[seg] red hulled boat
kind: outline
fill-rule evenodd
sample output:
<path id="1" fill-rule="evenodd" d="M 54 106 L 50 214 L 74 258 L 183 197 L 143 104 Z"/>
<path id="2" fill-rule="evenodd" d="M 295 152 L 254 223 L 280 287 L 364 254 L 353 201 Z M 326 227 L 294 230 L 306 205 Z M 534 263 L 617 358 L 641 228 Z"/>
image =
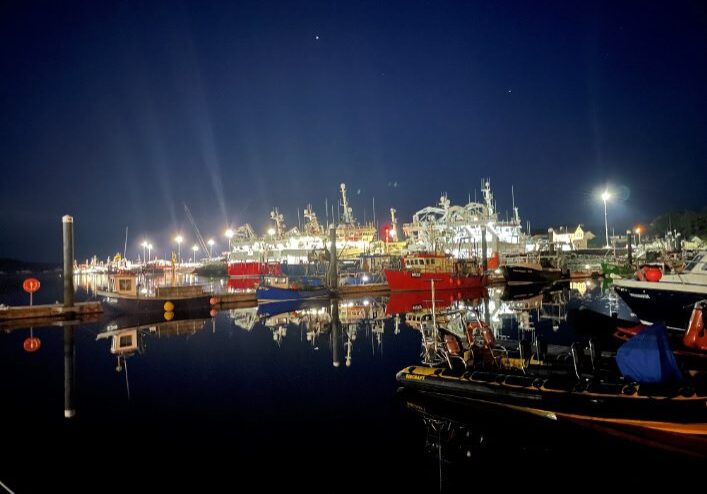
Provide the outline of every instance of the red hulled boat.
<path id="1" fill-rule="evenodd" d="M 402 268 L 395 270 L 385 270 L 385 275 L 391 291 L 430 291 L 433 279 L 436 290 L 455 290 L 484 287 L 488 280 L 476 262 L 470 260 L 456 259 L 446 254 L 428 253 L 416 253 L 402 257 Z"/>

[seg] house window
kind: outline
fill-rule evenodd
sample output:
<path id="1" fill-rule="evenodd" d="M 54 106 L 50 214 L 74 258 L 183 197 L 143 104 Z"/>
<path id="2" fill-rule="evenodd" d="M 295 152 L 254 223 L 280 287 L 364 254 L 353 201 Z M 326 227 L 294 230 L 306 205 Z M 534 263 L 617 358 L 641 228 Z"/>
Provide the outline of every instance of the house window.
<path id="1" fill-rule="evenodd" d="M 120 279 L 118 280 L 119 284 L 119 291 L 130 291 L 132 286 L 132 280 L 128 279 Z"/>

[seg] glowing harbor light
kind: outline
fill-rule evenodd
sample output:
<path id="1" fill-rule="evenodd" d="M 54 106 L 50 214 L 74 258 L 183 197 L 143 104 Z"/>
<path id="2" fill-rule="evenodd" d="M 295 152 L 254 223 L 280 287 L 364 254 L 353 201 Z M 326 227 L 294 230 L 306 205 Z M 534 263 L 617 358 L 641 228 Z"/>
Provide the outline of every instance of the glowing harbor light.
<path id="1" fill-rule="evenodd" d="M 234 236 L 234 231 L 231 229 L 229 228 L 225 230 L 224 235 L 228 240 L 229 249 L 229 253 L 232 249 L 231 244 L 232 239 Z"/>
<path id="2" fill-rule="evenodd" d="M 151 258 L 151 251 L 153 247 L 154 246 L 150 243 L 147 244 L 148 256 L 148 263 Z"/>
<path id="3" fill-rule="evenodd" d="M 193 262 L 196 262 L 196 255 L 199 249 L 199 246 L 195 244 L 192 247 L 193 253 L 194 251 Z"/>
<path id="4" fill-rule="evenodd" d="M 178 259 L 180 263 L 181 261 L 181 244 L 183 241 L 184 240 L 181 234 L 179 234 L 175 237 L 174 241 L 178 244 Z"/>
<path id="5" fill-rule="evenodd" d="M 267 232 L 269 236 L 274 236 L 276 232 L 275 229 L 271 227 L 272 228 L 269 228 Z"/>
<path id="6" fill-rule="evenodd" d="M 606 243 L 605 248 L 610 248 L 608 233 L 608 223 L 607 206 L 607 202 L 611 199 L 612 195 L 606 188 L 601 195 L 601 199 L 602 199 L 604 203 L 605 221 L 605 233 Z"/>
<path id="7" fill-rule="evenodd" d="M 143 248 L 143 262 L 145 262 L 146 258 L 146 249 L 148 245 L 148 241 L 146 240 L 144 240 L 141 244 L 141 245 Z"/>
<path id="8" fill-rule="evenodd" d="M 212 251 L 213 247 L 215 244 L 215 242 L 213 238 L 210 238 L 207 242 L 207 243 L 209 247 L 209 256 L 210 260 L 212 256 Z"/>
<path id="9" fill-rule="evenodd" d="M 642 243 L 641 242 L 641 236 L 642 230 L 641 226 L 637 226 L 634 231 L 635 234 L 638 235 L 638 244 Z"/>

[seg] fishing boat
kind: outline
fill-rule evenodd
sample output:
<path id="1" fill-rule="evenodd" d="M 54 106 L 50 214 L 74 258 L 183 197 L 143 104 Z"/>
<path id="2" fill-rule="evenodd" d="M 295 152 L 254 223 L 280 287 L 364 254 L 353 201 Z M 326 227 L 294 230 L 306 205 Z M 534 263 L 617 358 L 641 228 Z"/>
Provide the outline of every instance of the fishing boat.
<path id="1" fill-rule="evenodd" d="M 665 321 L 669 327 L 684 331 L 688 326 L 694 305 L 698 302 L 707 298 L 707 251 L 701 251 L 690 260 L 683 271 L 678 273 L 665 273 L 654 267 L 647 267 L 638 272 L 638 276 L 633 279 L 627 279 L 615 280 L 613 284 L 614 290 L 624 301 L 644 324 L 648 324 L 658 321 Z"/>
<path id="2" fill-rule="evenodd" d="M 386 269 L 384 272 L 391 291 L 429 291 L 433 280 L 436 290 L 442 290 L 479 288 L 486 285 L 487 279 L 476 262 L 472 260 L 456 259 L 449 255 L 437 253 L 419 252 L 402 257 L 400 269 Z"/>
<path id="3" fill-rule="evenodd" d="M 152 294 L 139 284 L 137 275 L 132 274 L 120 274 L 109 277 L 109 290 L 97 290 L 96 294 L 103 299 L 104 310 L 116 313 L 161 313 L 168 312 L 187 313 L 202 310 L 210 306 L 211 293 L 205 291 L 205 286 L 199 285 L 157 286 Z"/>
<path id="4" fill-rule="evenodd" d="M 569 279 L 570 275 L 569 271 L 563 271 L 557 268 L 542 265 L 541 263 L 524 263 L 526 264 L 508 265 L 502 266 L 501 269 L 506 283 L 510 285 L 538 283 L 549 283 L 565 279 Z"/>

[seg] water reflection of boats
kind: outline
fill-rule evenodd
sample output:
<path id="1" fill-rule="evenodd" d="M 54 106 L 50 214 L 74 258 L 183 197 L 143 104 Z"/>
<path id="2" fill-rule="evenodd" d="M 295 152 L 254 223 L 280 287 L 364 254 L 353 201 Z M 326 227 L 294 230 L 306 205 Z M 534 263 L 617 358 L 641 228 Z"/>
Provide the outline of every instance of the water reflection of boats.
<path id="1" fill-rule="evenodd" d="M 504 301 L 521 300 L 537 297 L 554 285 L 548 284 L 535 283 L 531 284 L 504 285 L 500 298 Z"/>
<path id="2" fill-rule="evenodd" d="M 297 313 L 297 312 L 309 309 L 322 309 L 329 306 L 329 300 L 325 299 L 319 299 L 315 300 L 290 300 L 278 302 L 273 302 L 257 305 L 256 313 L 259 318 L 267 318 L 283 314 Z"/>
<path id="3" fill-rule="evenodd" d="M 594 461 L 598 448 L 608 453 L 615 449 L 624 462 L 632 458 L 626 456 L 625 446 L 632 444 L 641 449 L 649 447 L 653 456 L 663 450 L 667 453 L 701 457 L 707 455 L 707 441 L 704 437 L 682 436 L 655 431 L 648 437 L 643 429 L 617 428 L 609 424 L 594 424 L 590 427 L 584 427 L 585 423 L 573 422 L 549 421 L 542 417 L 486 402 L 462 400 L 453 397 L 414 392 L 400 388 L 398 395 L 408 409 L 422 420 L 425 426 L 425 450 L 438 463 L 438 476 L 445 485 L 467 483 L 469 468 L 479 468 L 485 461 L 491 464 L 501 455 L 507 457 L 510 453 L 517 460 L 532 459 L 532 468 L 536 468 L 539 460 L 575 464 L 583 455 Z M 594 444 L 593 448 L 574 448 L 578 444 Z M 641 462 L 645 453 L 636 455 L 636 461 Z M 567 456 L 568 449 L 574 451 L 572 455 Z"/>
<path id="4" fill-rule="evenodd" d="M 398 314 L 431 309 L 432 307 L 432 296 L 430 290 L 422 292 L 421 291 L 411 292 L 397 292 L 391 293 L 386 306 L 386 314 Z M 436 308 L 442 309 L 460 301 L 466 301 L 473 305 L 477 305 L 479 301 L 487 296 L 486 288 L 477 288 L 476 289 L 436 291 L 434 300 Z"/>
<path id="5" fill-rule="evenodd" d="M 111 339 L 110 352 L 117 357 L 118 363 L 116 370 L 121 371 L 125 365 L 126 358 L 144 352 L 146 347 L 145 337 L 149 335 L 158 338 L 174 336 L 190 336 L 202 330 L 209 317 L 208 311 L 202 312 L 199 317 L 192 319 L 179 319 L 166 321 L 161 319 L 147 317 L 143 314 L 133 314 L 113 319 L 106 325 L 104 330 L 97 334 L 96 340 Z"/>

